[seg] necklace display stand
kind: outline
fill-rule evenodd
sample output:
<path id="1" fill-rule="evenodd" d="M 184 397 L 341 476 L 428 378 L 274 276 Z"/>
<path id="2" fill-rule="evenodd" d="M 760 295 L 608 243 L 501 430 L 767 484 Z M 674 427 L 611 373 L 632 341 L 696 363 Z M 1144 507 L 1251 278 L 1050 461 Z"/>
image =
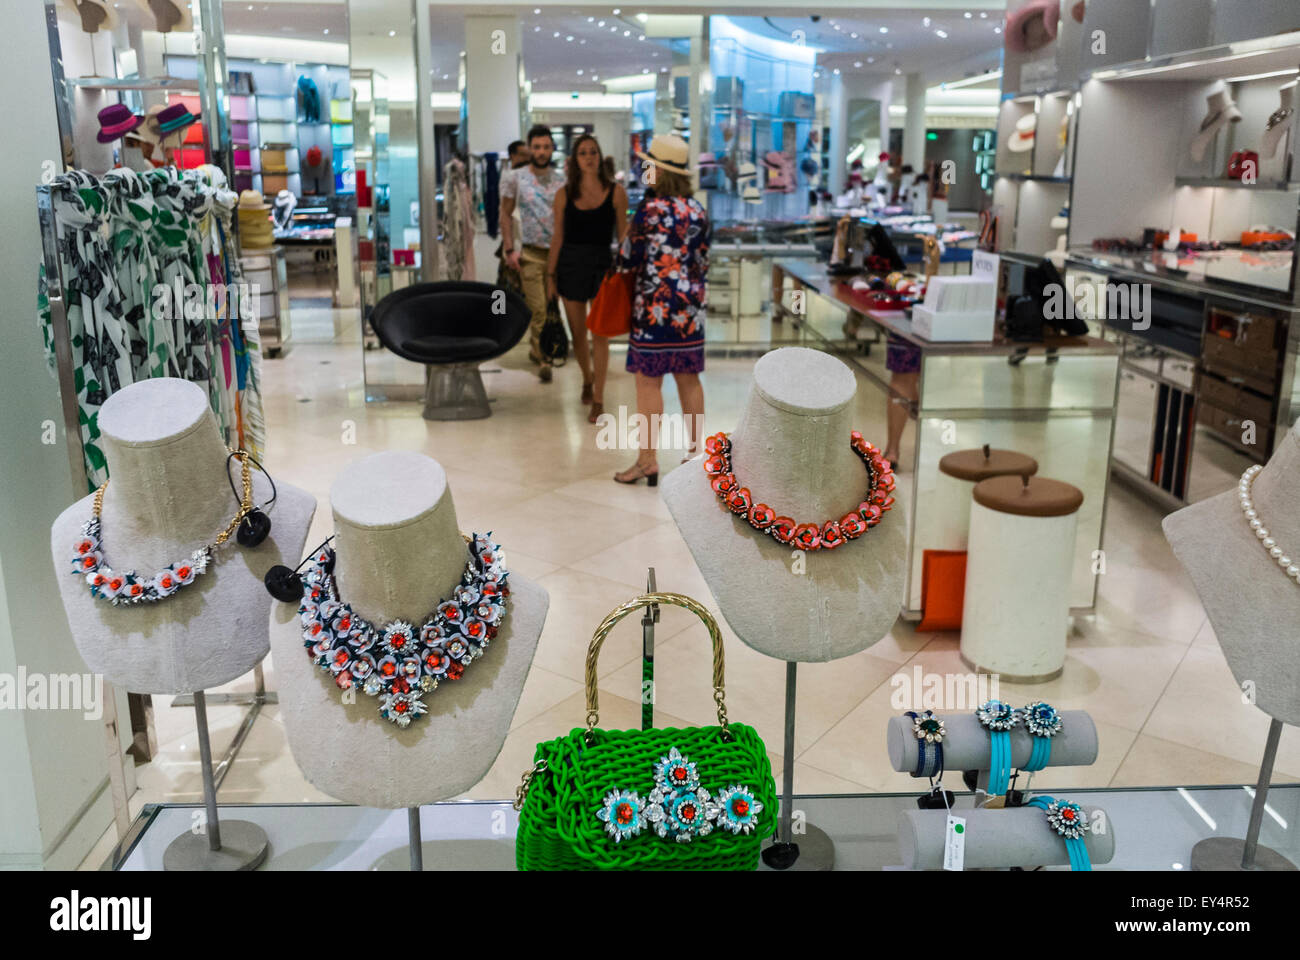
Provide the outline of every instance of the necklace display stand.
<path id="1" fill-rule="evenodd" d="M 764 853 L 764 862 L 774 869 L 829 869 L 835 859 L 829 836 L 804 822 L 805 833 L 793 836 L 793 763 L 797 663 L 833 661 L 865 650 L 890 632 L 903 601 L 907 521 L 900 502 L 879 524 L 835 549 L 804 553 L 779 543 L 730 511 L 716 496 L 698 458 L 671 473 L 662 481 L 662 496 L 730 628 L 749 648 L 786 662 L 785 764 L 781 824 L 777 838 Z M 870 482 L 862 461 L 850 446 L 857 378 L 843 362 L 821 351 L 795 347 L 774 350 L 756 361 L 749 399 L 731 438 L 734 471 L 758 501 L 800 522 L 840 518 L 861 503 Z"/>
<path id="2" fill-rule="evenodd" d="M 1246 838 L 1211 837 L 1194 845 L 1190 865 L 1197 870 L 1295 871 L 1297 865 L 1258 841 L 1282 724 L 1300 725 L 1300 663 L 1295 656 L 1295 625 L 1300 622 L 1300 586 L 1265 549 L 1275 547 L 1300 557 L 1300 422 L 1287 432 L 1269 461 L 1248 486 L 1249 497 L 1269 540 L 1262 540 L 1249 525 L 1236 488 L 1201 501 L 1165 517 L 1162 526 L 1174 553 L 1191 578 L 1228 665 L 1242 692 L 1251 691 L 1254 705 L 1271 718 Z"/>
<path id="3" fill-rule="evenodd" d="M 767 869 L 783 871 L 791 870 L 803 872 L 826 871 L 833 869 L 835 857 L 834 844 L 826 832 L 805 820 L 802 824 L 798 842 L 793 839 L 793 774 L 794 768 L 797 661 L 786 661 L 784 754 L 780 811 L 777 835 L 761 850 L 761 858 Z"/>
<path id="4" fill-rule="evenodd" d="M 192 830 L 177 837 L 167 846 L 163 856 L 164 869 L 170 871 L 238 871 L 255 869 L 265 861 L 269 851 L 269 840 L 263 828 L 249 821 L 231 820 L 223 824 L 219 822 L 204 691 L 196 691 L 193 696 L 200 753 L 200 761 L 205 809 L 205 817 L 201 830 Z"/>
<path id="5" fill-rule="evenodd" d="M 280 482 L 274 504 L 265 510 L 273 522 L 269 538 L 251 549 L 231 541 L 216 549 L 207 574 L 159 602 L 120 607 L 92 596 L 83 578 L 68 575 L 72 547 L 92 512 L 93 495 L 85 497 L 61 513 L 50 529 L 55 574 L 75 645 L 89 669 L 114 686 L 137 693 L 194 697 L 207 819 L 203 830 L 177 839 L 164 864 L 170 869 L 250 869 L 266 856 L 266 835 L 253 825 L 234 820 L 218 825 L 215 796 L 230 764 L 212 765 L 204 690 L 231 682 L 258 666 L 269 651 L 268 624 L 271 602 L 262 581 L 271 565 L 298 562 L 316 503 L 307 492 Z M 103 500 L 103 547 L 107 560 L 119 570 L 157 571 L 211 541 L 235 513 L 227 454 L 205 390 L 188 381 L 159 377 L 129 385 L 106 399 L 97 419 L 111 479 Z M 270 483 L 261 472 L 253 472 L 253 500 L 260 505 L 270 500 Z M 117 754 L 116 725 L 111 725 L 111 750 Z"/>
<path id="6" fill-rule="evenodd" d="M 304 650 L 297 603 L 278 603 L 271 614 L 271 645 L 274 652 L 281 716 L 294 760 L 309 782 L 335 799 L 361 806 L 406 812 L 411 870 L 423 868 L 421 807 L 463 794 L 484 777 L 502 749 L 533 660 L 549 604 L 546 590 L 517 572 L 509 571 L 510 598 L 498 634 L 458 680 L 447 680 L 423 697 L 428 712 L 403 729 L 379 715 L 378 700 L 359 690 L 345 696 Z M 460 581 L 468 557 L 445 472 L 436 461 L 414 452 L 384 452 L 344 466 L 329 490 L 335 530 L 336 580 L 340 600 L 377 627 L 398 620 L 419 625 Z M 499 545 L 510 570 L 510 543 Z"/>

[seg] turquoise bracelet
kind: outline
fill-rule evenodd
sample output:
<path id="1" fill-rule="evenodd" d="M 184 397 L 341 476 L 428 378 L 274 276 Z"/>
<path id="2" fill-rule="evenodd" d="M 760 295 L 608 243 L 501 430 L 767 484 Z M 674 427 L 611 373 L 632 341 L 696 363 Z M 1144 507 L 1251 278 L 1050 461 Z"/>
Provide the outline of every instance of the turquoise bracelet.
<path id="1" fill-rule="evenodd" d="M 1046 811 L 1049 826 L 1064 840 L 1072 871 L 1091 871 L 1091 861 L 1083 838 L 1092 828 L 1079 804 L 1067 801 L 1061 801 L 1049 796 L 1036 796 L 1026 804 Z"/>
<path id="2" fill-rule="evenodd" d="M 997 700 L 988 700 L 976 710 L 977 719 L 990 732 L 990 761 L 988 789 L 989 797 L 1006 795 L 1009 784 L 1011 769 L 1011 755 L 1009 731 L 1022 721 L 1020 713 L 1009 705 Z"/>
<path id="3" fill-rule="evenodd" d="M 1027 730 L 1033 738 L 1030 760 L 1021 769 L 1027 772 L 1036 772 L 1046 767 L 1050 761 L 1051 749 L 1051 738 L 1060 733 L 1063 727 L 1063 722 L 1058 712 L 1050 705 L 1041 701 L 1028 704 L 1021 712 Z"/>

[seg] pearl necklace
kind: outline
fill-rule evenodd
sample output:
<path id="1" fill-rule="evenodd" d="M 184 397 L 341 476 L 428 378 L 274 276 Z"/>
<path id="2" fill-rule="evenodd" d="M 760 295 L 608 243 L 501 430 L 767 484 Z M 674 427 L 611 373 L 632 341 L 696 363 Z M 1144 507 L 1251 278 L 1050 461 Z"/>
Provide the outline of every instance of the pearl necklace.
<path id="1" fill-rule="evenodd" d="M 1284 552 L 1264 525 L 1255 508 L 1251 493 L 1254 480 L 1264 467 L 1258 465 L 1253 465 L 1244 472 L 1239 482 L 1238 491 L 1239 504 L 1250 527 L 1270 556 L 1293 581 L 1300 583 L 1300 565 Z"/>

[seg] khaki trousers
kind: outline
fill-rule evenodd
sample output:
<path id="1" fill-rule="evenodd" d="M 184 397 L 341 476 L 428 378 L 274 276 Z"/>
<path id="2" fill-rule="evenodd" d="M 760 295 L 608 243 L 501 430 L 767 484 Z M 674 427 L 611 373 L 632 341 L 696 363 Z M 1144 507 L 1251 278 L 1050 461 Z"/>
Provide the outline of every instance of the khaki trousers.
<path id="1" fill-rule="evenodd" d="M 531 313 L 529 336 L 531 354 L 542 359 L 544 366 L 550 366 L 540 351 L 540 335 L 547 316 L 546 281 L 546 274 L 549 251 L 545 248 L 526 244 L 522 249 L 520 273 L 524 297 Z"/>

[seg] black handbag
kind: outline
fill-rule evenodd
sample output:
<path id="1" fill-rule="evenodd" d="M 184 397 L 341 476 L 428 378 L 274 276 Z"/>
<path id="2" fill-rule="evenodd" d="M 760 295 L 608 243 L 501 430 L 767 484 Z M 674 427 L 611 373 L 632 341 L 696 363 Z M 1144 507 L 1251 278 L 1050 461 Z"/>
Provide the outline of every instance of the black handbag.
<path id="1" fill-rule="evenodd" d="M 558 300 L 552 299 L 548 302 L 546 318 L 539 335 L 539 348 L 544 360 L 554 367 L 563 366 L 567 360 L 569 351 L 569 338 L 560 314 Z"/>

